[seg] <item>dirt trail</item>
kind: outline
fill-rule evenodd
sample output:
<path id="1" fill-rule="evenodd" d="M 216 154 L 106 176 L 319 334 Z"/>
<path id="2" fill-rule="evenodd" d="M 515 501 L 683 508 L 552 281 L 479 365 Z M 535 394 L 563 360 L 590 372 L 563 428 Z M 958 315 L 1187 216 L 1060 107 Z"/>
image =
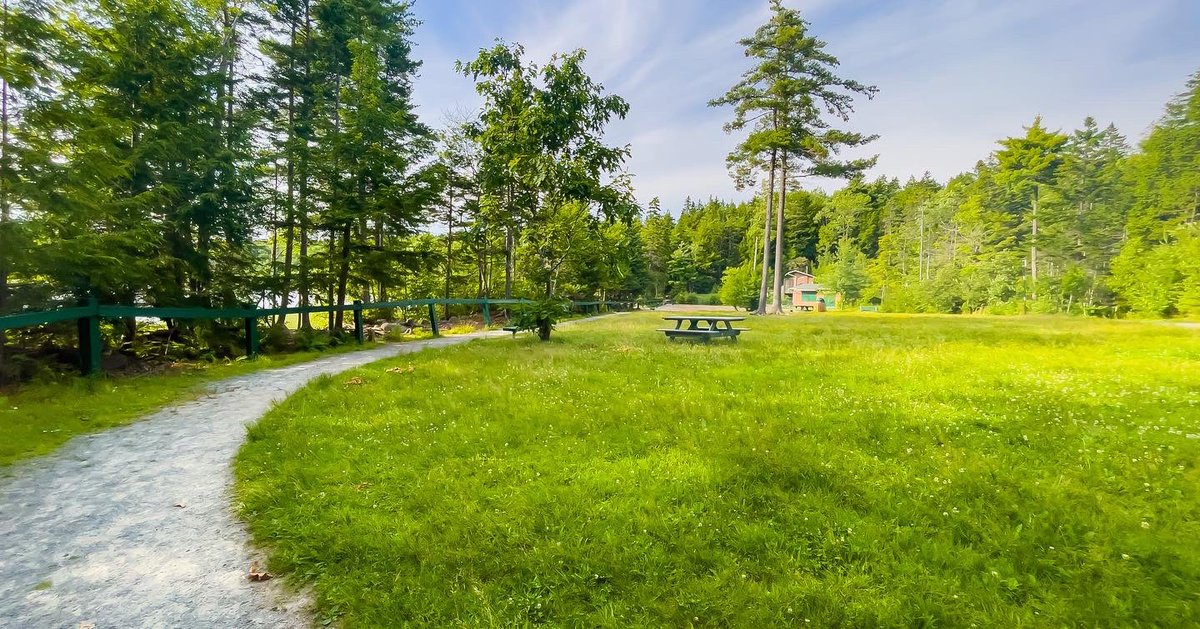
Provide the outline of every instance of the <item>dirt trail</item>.
<path id="1" fill-rule="evenodd" d="M 14 465 L 0 479 L 0 626 L 7 627 L 110 627 L 292 627 L 310 624 L 305 603 L 273 581 L 250 583 L 246 574 L 252 562 L 261 561 L 231 508 L 231 461 L 245 437 L 245 426 L 259 419 L 268 409 L 315 377 L 339 372 L 387 357 L 507 333 L 489 332 L 398 344 L 322 358 L 307 363 L 240 376 L 214 384 L 204 397 L 170 407 L 127 426 L 76 438 L 51 455 Z"/>

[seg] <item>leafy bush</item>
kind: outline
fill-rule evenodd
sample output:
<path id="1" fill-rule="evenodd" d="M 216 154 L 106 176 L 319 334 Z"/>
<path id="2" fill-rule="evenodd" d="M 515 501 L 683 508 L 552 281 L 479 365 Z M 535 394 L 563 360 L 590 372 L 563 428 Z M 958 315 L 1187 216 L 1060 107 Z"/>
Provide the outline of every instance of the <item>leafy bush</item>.
<path id="1" fill-rule="evenodd" d="M 289 351 L 294 348 L 294 334 L 281 321 L 270 325 L 260 326 L 260 349 L 265 352 L 274 353 Z"/>
<path id="2" fill-rule="evenodd" d="M 305 351 L 312 350 L 322 350 L 331 346 L 331 340 L 329 335 L 325 331 L 309 328 L 296 331 L 294 335 L 294 341 L 296 348 Z"/>
<path id="3" fill-rule="evenodd" d="M 548 298 L 519 306 L 514 312 L 514 316 L 510 323 L 521 330 L 537 331 L 539 338 L 543 341 L 548 341 L 555 324 L 568 316 L 570 312 L 570 303 L 566 300 L 555 298 Z"/>
<path id="4" fill-rule="evenodd" d="M 751 309 L 758 295 L 758 284 L 755 279 L 753 270 L 747 266 L 727 268 L 723 275 L 722 283 L 718 294 L 721 302 L 726 305 Z"/>
<path id="5" fill-rule="evenodd" d="M 701 294 L 686 292 L 678 292 L 674 298 L 674 302 L 678 304 L 699 305 L 720 305 L 722 302 L 718 294 L 711 293 Z"/>
<path id="6" fill-rule="evenodd" d="M 241 326 L 224 324 L 216 321 L 204 322 L 196 326 L 195 336 L 204 357 L 211 359 L 237 358 L 245 355 L 245 346 L 244 333 Z"/>

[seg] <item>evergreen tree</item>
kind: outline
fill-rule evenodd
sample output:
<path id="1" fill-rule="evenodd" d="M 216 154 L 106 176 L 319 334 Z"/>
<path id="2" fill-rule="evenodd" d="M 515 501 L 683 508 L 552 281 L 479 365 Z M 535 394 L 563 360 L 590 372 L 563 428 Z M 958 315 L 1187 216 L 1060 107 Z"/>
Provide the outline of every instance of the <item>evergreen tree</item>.
<path id="1" fill-rule="evenodd" d="M 763 285 L 760 297 L 759 314 L 765 313 L 766 287 L 771 215 L 775 214 L 776 222 L 772 313 L 782 313 L 782 281 L 784 220 L 788 178 L 813 176 L 847 178 L 860 173 L 874 164 L 874 158 L 845 160 L 837 158 L 842 149 L 865 145 L 876 137 L 834 128 L 827 115 L 845 122 L 852 112 L 854 96 L 874 96 L 877 88 L 835 75 L 838 59 L 824 50 L 826 43 L 808 34 L 808 25 L 796 10 L 784 7 L 781 0 L 771 0 L 771 19 L 751 37 L 741 40 L 746 55 L 757 62 L 725 96 L 712 101 L 710 105 L 734 105 L 735 117 L 727 130 L 740 130 L 755 119 L 758 123 L 747 139 L 729 156 L 731 164 L 744 170 L 767 167 L 767 214 L 764 230 Z M 780 183 L 779 212 L 774 213 L 775 181 Z"/>
<path id="2" fill-rule="evenodd" d="M 1122 303 L 1136 312 L 1155 315 L 1200 312 L 1200 269 L 1195 261 L 1200 239 L 1200 145 L 1200 71 L 1187 82 L 1186 90 L 1168 103 L 1164 115 L 1141 145 L 1141 152 L 1131 157 L 1126 177 L 1130 188 L 1131 206 L 1125 228 L 1128 238 L 1112 265 L 1112 275 L 1108 282 Z"/>
<path id="3" fill-rule="evenodd" d="M 655 298 L 662 298 L 665 294 L 669 281 L 669 262 L 677 246 L 674 234 L 675 222 L 671 214 L 662 212 L 656 196 L 651 202 L 643 224 L 643 240 L 647 258 L 647 270 L 652 291 L 651 296 Z"/>
<path id="4" fill-rule="evenodd" d="M 1035 302 L 1038 297 L 1039 270 L 1043 263 L 1039 258 L 1039 231 L 1045 224 L 1039 213 L 1045 188 L 1054 183 L 1057 171 L 1063 160 L 1063 148 L 1068 138 L 1057 132 L 1049 131 L 1042 127 L 1040 115 L 1026 130 L 1025 136 L 1004 139 L 1000 143 L 1004 148 L 996 154 L 997 164 L 994 180 L 999 189 L 999 210 L 1007 216 L 1011 231 L 1003 235 L 1029 250 L 1028 265 L 1030 276 L 1031 297 Z"/>

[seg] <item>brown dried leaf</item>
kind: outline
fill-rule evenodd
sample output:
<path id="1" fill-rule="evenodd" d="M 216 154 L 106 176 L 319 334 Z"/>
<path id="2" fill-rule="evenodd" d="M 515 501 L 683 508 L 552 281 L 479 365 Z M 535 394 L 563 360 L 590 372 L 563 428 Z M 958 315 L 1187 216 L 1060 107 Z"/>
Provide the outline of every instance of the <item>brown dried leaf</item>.
<path id="1" fill-rule="evenodd" d="M 345 382 L 346 385 L 351 386 L 357 386 L 365 384 L 365 382 L 362 378 L 358 377 L 352 377 Z"/>
<path id="2" fill-rule="evenodd" d="M 182 502 L 178 502 L 173 505 L 174 507 L 181 508 L 186 508 L 186 503 Z"/>
<path id="3" fill-rule="evenodd" d="M 79 624 L 78 629 L 95 629 L 96 626 L 95 623 L 91 622 L 84 621 Z"/>
<path id="4" fill-rule="evenodd" d="M 268 572 L 260 570 L 257 562 L 252 562 L 248 574 L 248 580 L 255 582 L 265 581 L 274 578 L 272 574 Z"/>
<path id="5" fill-rule="evenodd" d="M 385 371 L 388 373 L 393 373 L 397 374 L 406 373 L 412 373 L 415 368 L 412 364 L 407 366 L 400 366 L 389 368 Z"/>

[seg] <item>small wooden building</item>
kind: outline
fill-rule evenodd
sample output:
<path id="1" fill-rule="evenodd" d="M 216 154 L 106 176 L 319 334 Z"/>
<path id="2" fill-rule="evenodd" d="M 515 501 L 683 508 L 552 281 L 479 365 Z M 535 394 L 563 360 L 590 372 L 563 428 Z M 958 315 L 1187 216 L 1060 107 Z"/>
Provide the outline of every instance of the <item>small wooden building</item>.
<path id="1" fill-rule="evenodd" d="M 791 296 L 791 302 L 793 306 L 799 306 L 807 304 L 811 304 L 815 310 L 821 311 L 833 306 L 835 299 L 833 295 L 826 293 L 823 286 L 815 282 L 815 278 L 812 274 L 802 271 L 794 270 L 787 273 L 783 282 L 783 291 Z"/>

